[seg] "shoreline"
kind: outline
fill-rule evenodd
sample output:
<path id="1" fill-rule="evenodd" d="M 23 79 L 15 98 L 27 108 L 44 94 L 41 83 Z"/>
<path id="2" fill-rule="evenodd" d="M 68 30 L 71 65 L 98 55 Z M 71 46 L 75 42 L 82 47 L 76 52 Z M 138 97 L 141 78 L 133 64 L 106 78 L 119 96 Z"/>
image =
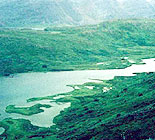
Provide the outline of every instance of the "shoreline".
<path id="1" fill-rule="evenodd" d="M 27 99 L 27 103 L 32 102 L 34 102 L 33 106 L 34 105 L 35 105 L 36 100 L 38 103 L 42 103 L 40 101 L 48 100 L 49 101 L 57 103 L 62 102 L 65 98 L 72 98 L 71 95 L 68 95 L 73 92 L 75 91 L 73 90 L 77 91 L 79 90 L 80 92 L 80 87 L 76 88 L 78 85 L 77 86 L 75 85 L 67 85 L 72 88 L 72 91 L 65 93 L 59 93 L 55 95 L 42 97 L 36 97 Z M 145 59 L 141 61 L 143 62 L 147 62 L 144 64 L 138 65 L 134 64 L 131 66 L 127 68 L 123 69 L 116 69 L 114 70 L 120 71 L 120 75 L 119 73 L 115 75 L 118 76 L 134 76 L 135 74 L 129 71 L 130 74 L 125 73 L 127 72 L 122 72 L 135 66 L 137 66 L 138 67 L 147 65 L 148 62 L 149 64 L 149 60 L 154 62 L 155 58 L 150 58 L 152 59 Z M 104 79 L 101 78 L 97 80 L 101 82 L 104 80 L 111 80 L 116 76 L 112 77 L 114 76 Z M 61 98 L 55 99 L 54 98 L 58 96 L 62 96 L 60 95 L 67 95 L 67 97 L 66 96 Z M 94 79 L 90 80 L 89 79 L 89 84 L 90 82 L 94 83 L 92 82 L 96 83 L 95 80 L 97 79 L 92 80 Z M 22 116 L 20 116 L 18 113 L 15 118 L 17 119 L 18 117 L 18 114 L 20 117 L 19 118 L 22 118 Z M 86 84 L 87 86 L 87 82 L 85 83 L 84 83 L 81 85 L 79 86 L 82 86 Z M 30 119 L 27 117 L 23 116 L 23 118 Z M 30 118 L 33 118 L 33 115 L 30 115 Z M 86 70 L 86 71 L 91 72 L 91 70 Z M 102 70 L 97 70 L 99 73 L 99 71 L 102 72 Z M 39 117 L 40 113 L 38 113 L 38 115 Z M 110 71 L 108 70 L 103 70 L 106 71 Z M 42 112 L 43 115 L 45 112 Z M 75 72 L 79 72 L 81 71 L 77 71 Z M 138 73 L 142 73 L 144 72 L 140 72 Z M 113 69 L 110 70 L 113 71 Z M 84 73 L 85 71 L 85 70 L 83 71 Z M 109 89 L 107 88 L 106 88 L 107 90 Z M 64 102 L 67 103 L 67 101 Z M 33 114 L 36 115 L 37 115 L 37 114 Z M 54 119 L 56 116 L 53 118 Z M 150 72 L 152 72 L 151 70 Z M 70 103 L 69 101 L 68 103 Z M 20 107 L 19 105 L 18 107 Z M 43 110 L 45 111 L 45 109 Z M 22 107 L 21 108 L 22 110 Z M 33 122 L 32 123 L 33 125 Z"/>
<path id="2" fill-rule="evenodd" d="M 147 58 L 137 59 L 141 62 L 136 63 L 138 62 L 132 63 L 130 61 L 130 65 L 127 65 L 122 68 L 121 66 L 119 67 L 115 67 L 103 69 L 98 69 L 94 68 L 90 69 L 82 69 L 84 68 L 78 69 L 63 69 L 65 70 L 61 69 L 46 70 L 48 71 L 44 70 L 46 71 L 30 71 L 17 73 L 9 74 L 5 76 L 6 75 L 1 75 L 0 73 L 0 77 L 5 77 L 12 78 L 17 75 L 22 74 L 26 74 L 31 73 L 29 74 L 34 73 L 43 73 L 58 72 L 63 72 L 78 71 L 86 71 L 91 70 L 89 71 L 94 70 L 102 70 L 100 71 L 105 70 L 111 70 L 120 69 L 124 69 L 129 67 L 133 65 L 133 64 L 138 65 L 146 64 L 141 60 L 154 59 L 154 57 L 145 57 Z"/>

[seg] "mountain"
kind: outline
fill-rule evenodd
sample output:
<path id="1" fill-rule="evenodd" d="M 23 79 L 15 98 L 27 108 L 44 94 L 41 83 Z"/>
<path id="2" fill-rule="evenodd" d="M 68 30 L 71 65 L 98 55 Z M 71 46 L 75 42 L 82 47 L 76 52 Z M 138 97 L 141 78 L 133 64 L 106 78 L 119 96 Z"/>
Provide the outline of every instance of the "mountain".
<path id="1" fill-rule="evenodd" d="M 74 10 L 72 5 L 70 4 L 68 0 L 59 1 L 45 0 L 47 1 L 41 0 L 36 0 L 38 1 L 32 0 L 14 0 L 10 1 L 5 1 L 0 3 L 0 22 L 1 26 L 23 26 L 23 25 L 27 26 L 31 24 L 31 25 L 46 24 L 59 24 L 66 23 L 66 24 L 79 22 L 80 20 L 79 14 Z"/>
<path id="2" fill-rule="evenodd" d="M 136 0 L 138 1 L 132 0 L 95 0 L 97 1 L 91 0 L 36 0 L 0 0 L 0 26 L 5 27 L 14 27 L 36 25 L 60 25 L 64 24 L 75 25 L 94 24 L 100 22 L 104 20 L 112 19 L 133 18 L 154 18 L 155 16 L 155 2 L 152 0 Z"/>

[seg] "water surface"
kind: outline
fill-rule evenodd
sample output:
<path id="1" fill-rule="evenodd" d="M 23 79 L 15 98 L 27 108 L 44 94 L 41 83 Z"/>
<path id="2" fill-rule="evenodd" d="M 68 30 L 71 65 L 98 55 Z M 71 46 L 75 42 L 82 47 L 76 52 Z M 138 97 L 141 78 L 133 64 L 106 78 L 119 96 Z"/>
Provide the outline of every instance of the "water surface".
<path id="1" fill-rule="evenodd" d="M 24 118 L 29 119 L 32 123 L 33 124 L 41 126 L 49 126 L 53 124 L 52 120 L 55 116 L 59 114 L 61 110 L 70 106 L 70 104 L 68 103 L 59 105 L 55 103 L 52 104 L 53 107 L 49 109 L 44 108 L 45 112 L 33 115 L 29 117 L 17 114 L 11 114 L 5 113 L 5 109 L 7 105 L 14 104 L 18 106 L 27 106 L 26 100 L 30 98 L 37 97 L 42 97 L 51 95 L 55 95 L 61 93 L 72 91 L 74 89 L 66 85 L 74 85 L 83 84 L 87 82 L 91 82 L 94 81 L 90 79 L 96 79 L 107 80 L 112 79 L 116 76 L 131 76 L 135 75 L 132 73 L 151 72 L 155 72 L 155 59 L 147 59 L 142 61 L 147 64 L 135 65 L 134 63 L 133 65 L 129 67 L 124 69 L 102 70 L 92 70 L 72 71 L 58 72 L 36 73 L 30 73 L 18 74 L 11 78 L 12 77 L 1 77 L 0 80 L 0 115 L 1 113 L 0 120 L 1 120 L 7 117 L 20 118 Z M 39 123 L 37 119 L 38 118 L 40 119 Z M 46 103 L 49 104 L 48 100 Z"/>

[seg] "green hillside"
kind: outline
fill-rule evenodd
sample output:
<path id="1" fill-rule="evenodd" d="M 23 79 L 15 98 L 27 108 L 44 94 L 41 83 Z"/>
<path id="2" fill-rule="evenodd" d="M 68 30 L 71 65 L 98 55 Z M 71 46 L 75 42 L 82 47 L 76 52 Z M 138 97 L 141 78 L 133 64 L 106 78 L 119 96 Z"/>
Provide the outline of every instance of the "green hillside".
<path id="1" fill-rule="evenodd" d="M 56 127 L 60 130 L 57 133 L 59 139 L 63 138 L 66 140 L 70 139 L 83 140 L 121 140 L 145 140 L 150 138 L 155 139 L 155 126 L 151 124 L 155 123 L 155 107 L 154 103 L 155 101 L 154 97 L 155 91 L 154 83 L 155 79 L 155 73 L 138 74 L 138 75 L 134 77 L 117 77 L 113 80 L 107 81 L 102 81 L 104 82 L 99 84 L 93 83 L 88 83 L 80 87 L 80 90 L 75 90 L 68 95 L 72 95 L 71 98 L 60 99 L 62 102 L 67 101 L 65 102 L 71 101 L 72 105 L 71 107 L 67 109 L 55 118 Z M 103 92 L 103 87 L 112 87 L 112 89 L 106 92 Z M 94 86 L 93 90 L 88 89 L 83 86 L 88 85 Z"/>
<path id="2" fill-rule="evenodd" d="M 155 20 L 116 20 L 114 21 L 109 21 L 96 25 L 76 27 L 68 27 L 46 28 L 45 31 L 38 31 L 27 29 L 0 29 L 0 70 L 0 75 L 7 75 L 17 73 L 33 71 L 63 71 L 68 70 L 91 69 L 100 69 L 119 68 L 123 68 L 128 66 L 132 64 L 127 60 L 123 59 L 123 57 L 129 57 L 130 60 L 134 60 L 138 64 L 142 58 L 148 58 L 155 57 L 154 51 L 155 39 L 154 41 L 155 33 Z M 96 64 L 104 61 L 104 65 L 98 65 Z"/>
<path id="3" fill-rule="evenodd" d="M 65 93 L 64 95 L 71 95 L 64 98 L 58 99 L 57 98 L 56 102 L 71 102 L 71 107 L 62 111 L 60 115 L 55 118 L 54 121 L 55 125 L 48 128 L 39 127 L 31 125 L 30 121 L 25 120 L 21 119 L 14 119 L 8 118 L 0 122 L 0 127 L 4 127 L 6 130 L 0 137 L 1 139 L 5 138 L 8 140 L 20 139 L 21 140 L 32 139 L 39 140 L 43 139 L 48 140 L 63 140 L 67 140 L 71 139 L 82 140 L 125 140 L 146 140 L 155 138 L 155 126 L 153 125 L 155 121 L 155 108 L 154 89 L 155 73 L 143 73 L 133 77 L 115 77 L 115 79 L 108 81 L 104 81 L 101 83 L 85 83 L 84 85 L 80 85 L 80 90 L 75 90 L 69 93 Z M 49 100 L 53 101 L 53 97 L 48 96 L 48 97 L 39 98 L 35 98 L 35 100 Z M 112 87 L 112 89 L 106 92 L 103 92 L 103 87 Z M 84 86 L 94 86 L 94 89 L 89 89 Z M 20 108 L 20 111 L 26 112 L 25 108 Z M 36 110 L 31 110 L 32 112 Z"/>
<path id="4" fill-rule="evenodd" d="M 155 20 L 141 19 L 135 19 L 131 20 L 116 20 L 104 22 L 98 25 L 94 25 L 75 27 L 49 27 L 42 31 L 38 31 L 26 28 L 21 29 L 0 28 L 0 75 L 8 76 L 11 74 L 27 72 L 57 71 L 99 69 L 105 69 L 124 68 L 133 64 L 134 63 L 138 64 L 141 63 L 141 59 L 148 58 L 155 58 Z M 49 140 L 78 140 L 142 140 L 155 139 L 155 103 L 154 95 L 155 93 L 155 73 L 152 72 L 148 73 L 143 73 L 130 77 L 116 77 L 112 80 L 107 81 L 103 81 L 100 83 L 86 83 L 82 85 L 77 85 L 80 89 L 75 89 L 75 85 L 71 85 L 74 89 L 74 90 L 68 93 L 62 93 L 63 98 L 53 98 L 59 95 L 27 99 L 27 102 L 32 102 L 44 100 L 48 100 L 52 102 L 60 103 L 71 102 L 71 106 L 60 113 L 54 120 L 55 125 L 48 128 L 33 126 L 30 121 L 23 119 L 17 119 L 7 118 L 1 121 L 0 122 L 0 127 L 5 128 L 5 132 L 0 136 L 0 139 L 13 140 L 17 139 L 22 140 L 32 139 L 33 140 L 40 140 L 42 139 Z M 21 114 L 30 116 L 42 112 L 42 107 L 49 108 L 52 106 L 44 104 L 35 104 L 28 107 L 20 107 L 12 105 L 7 105 L 6 110 L 7 112 Z M 85 86 L 93 86 L 93 89 L 90 89 Z M 105 86 L 108 90 L 104 91 Z"/>
<path id="5" fill-rule="evenodd" d="M 155 55 L 155 0 L 0 0 L 0 140 L 155 140 L 155 73 L 154 69 Z M 151 59 L 151 61 L 146 62 L 142 59 Z M 88 71 L 90 70 L 105 70 L 103 71 Z M 104 80 L 109 78 L 111 80 Z"/>

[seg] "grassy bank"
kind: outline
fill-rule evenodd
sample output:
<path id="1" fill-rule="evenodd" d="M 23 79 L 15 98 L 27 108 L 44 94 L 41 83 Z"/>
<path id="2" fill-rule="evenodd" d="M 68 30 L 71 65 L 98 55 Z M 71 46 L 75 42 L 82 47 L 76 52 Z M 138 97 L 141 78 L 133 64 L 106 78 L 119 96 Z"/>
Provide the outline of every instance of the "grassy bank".
<path id="1" fill-rule="evenodd" d="M 34 114 L 38 114 L 39 113 L 44 112 L 44 110 L 40 108 L 50 108 L 51 106 L 52 105 L 42 104 L 35 104 L 35 105 L 28 107 L 15 107 L 15 105 L 11 105 L 7 106 L 5 111 L 8 113 L 15 113 L 29 116 Z"/>
<path id="2" fill-rule="evenodd" d="M 48 136 L 49 137 L 50 135 L 50 139 L 55 140 L 54 131 L 50 130 L 48 129 L 50 128 L 43 128 L 35 126 L 33 126 L 30 122 L 30 121 L 22 119 L 12 119 L 10 118 L 6 119 L 0 122 L 0 126 L 4 128 L 5 128 L 5 132 L 0 136 L 0 139 L 6 138 L 4 139 L 8 140 L 12 140 L 19 139 L 23 140 L 30 139 L 34 139 L 39 140 L 44 138 L 48 140 L 50 140 L 46 137 Z"/>
<path id="3" fill-rule="evenodd" d="M 85 85 L 79 90 L 75 90 L 72 94 L 72 98 L 68 98 L 60 99 L 62 101 L 72 101 L 72 106 L 55 118 L 55 122 L 60 130 L 58 133 L 58 138 L 71 139 L 77 139 L 81 140 L 85 139 L 108 140 L 106 139 L 118 140 L 122 140 L 125 138 L 128 140 L 140 140 L 144 139 L 155 138 L 155 129 L 154 125 L 155 119 L 154 110 L 155 112 L 154 102 L 155 86 L 154 88 L 155 74 L 153 73 L 143 73 L 133 77 L 117 77 L 113 80 L 108 81 L 98 84 L 89 83 L 88 85 L 94 86 L 93 90 L 85 88 Z M 104 87 L 110 88 L 111 86 L 112 89 L 105 92 Z"/>
<path id="4" fill-rule="evenodd" d="M 93 139 L 99 140 L 103 139 L 104 140 L 122 140 L 125 138 L 128 140 L 145 140 L 151 138 L 155 138 L 155 128 L 153 124 L 155 123 L 155 104 L 154 106 L 155 101 L 154 96 L 155 92 L 155 73 L 143 73 L 135 76 L 129 77 L 116 77 L 112 80 L 106 81 L 99 83 L 86 83 L 82 85 L 78 85 L 80 89 L 76 89 L 71 92 L 62 94 L 66 97 L 55 99 L 56 102 L 71 102 L 71 107 L 61 112 L 61 114 L 54 119 L 55 125 L 50 128 L 42 128 L 42 131 L 40 132 L 44 138 L 48 140 L 54 137 L 59 140 L 63 137 L 64 140 L 71 139 L 84 140 L 82 139 L 90 140 L 88 139 L 95 140 Z M 19 135 L 18 131 L 24 129 L 21 120 L 10 120 L 15 121 L 18 125 L 20 122 L 20 126 L 15 129 L 14 134 L 9 131 L 15 125 L 9 124 L 7 119 L 0 122 L 0 127 L 4 127 L 6 129 L 5 133 L 0 137 L 7 136 L 9 140 L 11 134 L 13 138 Z M 40 138 L 38 130 L 37 130 L 30 133 L 29 131 L 24 134 L 24 137 L 28 137 L 35 136 L 36 140 Z M 55 96 L 47 96 L 49 97 L 38 98 L 34 98 L 28 101 L 45 100 L 49 100 L 53 101 Z M 34 127 L 27 122 L 32 128 Z M 105 90 L 105 86 L 108 90 Z M 94 87 L 93 88 L 87 88 L 89 87 Z"/>
<path id="5" fill-rule="evenodd" d="M 137 64 L 141 62 L 141 59 L 155 57 L 155 39 L 155 20 L 118 20 L 116 21 L 110 21 L 97 25 L 72 28 L 48 28 L 44 31 L 23 30 L 19 29 L 0 29 L 0 75 L 10 76 L 10 74 L 34 71 L 38 72 L 43 71 L 61 71 L 87 69 L 100 69 L 123 68 L 129 66 L 134 63 Z M 42 139 L 49 140 L 66 140 L 70 139 L 83 140 L 121 140 L 125 139 L 130 140 L 145 140 L 150 138 L 155 139 L 155 101 L 154 97 L 155 91 L 155 73 L 144 73 L 129 77 L 116 77 L 112 80 L 107 81 L 103 81 L 100 83 L 86 83 L 82 85 L 72 85 L 72 87 L 78 86 L 79 90 L 75 88 L 72 92 L 62 94 L 61 98 L 57 98 L 54 96 L 42 97 L 29 99 L 26 101 L 30 102 L 42 100 L 50 100 L 58 103 L 67 102 L 71 102 L 71 106 L 60 113 L 54 120 L 55 125 L 48 128 L 33 126 L 28 120 L 20 119 L 14 119 L 8 118 L 0 121 L 0 127 L 5 128 L 5 132 L 0 136 L 0 139 L 12 140 L 17 139 L 25 140 L 26 139 L 33 139 L 38 140 Z M 42 107 L 48 108 L 51 106 L 45 105 L 37 104 L 30 107 L 16 107 L 11 105 L 6 108 L 6 111 L 10 113 L 16 113 L 24 115 L 31 115 L 42 112 Z"/>
<path id="6" fill-rule="evenodd" d="M 32 71 L 38 72 L 43 71 L 64 71 L 69 70 L 92 69 L 103 69 L 120 68 L 124 68 L 131 65 L 131 61 L 123 59 L 123 57 L 129 57 L 129 60 L 134 60 L 135 63 L 139 63 L 142 58 L 148 58 L 155 57 L 154 53 L 155 49 L 154 45 L 155 43 L 154 37 L 155 35 L 154 31 L 155 29 L 155 20 L 118 20 L 114 21 L 110 21 L 102 23 L 97 25 L 78 27 L 54 28 L 48 28 L 43 31 L 38 31 L 23 29 L 0 29 L 0 75 L 4 75 L 8 76 L 10 74 L 27 72 Z M 96 64 L 103 61 L 103 64 L 98 65 Z"/>

